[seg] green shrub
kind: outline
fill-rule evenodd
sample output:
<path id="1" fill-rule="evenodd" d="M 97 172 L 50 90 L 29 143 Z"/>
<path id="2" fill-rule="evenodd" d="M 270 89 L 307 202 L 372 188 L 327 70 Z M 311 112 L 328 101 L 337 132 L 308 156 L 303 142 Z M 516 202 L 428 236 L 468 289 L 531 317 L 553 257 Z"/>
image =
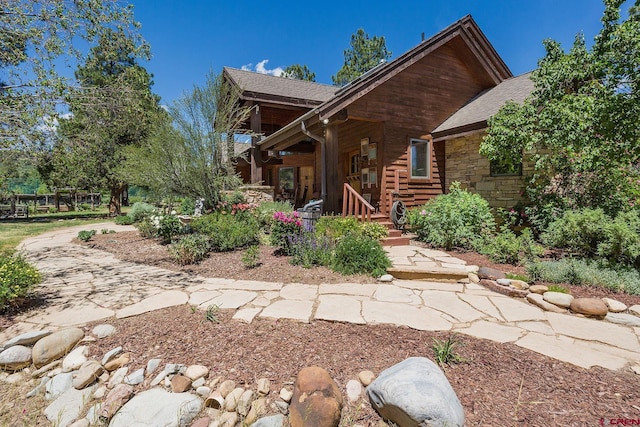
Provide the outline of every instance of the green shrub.
<path id="1" fill-rule="evenodd" d="M 157 215 L 157 209 L 152 205 L 148 203 L 144 202 L 137 202 L 133 204 L 131 209 L 127 215 L 132 219 L 134 223 L 140 222 L 147 218 L 152 216 Z"/>
<path id="2" fill-rule="evenodd" d="M 115 224 L 120 225 L 130 225 L 134 223 L 135 222 L 133 218 L 134 217 L 132 217 L 128 215 L 119 215 L 114 218 L 114 220 Z"/>
<path id="3" fill-rule="evenodd" d="M 24 257 L 18 254 L 10 255 L 4 255 L 0 254 L 0 311 L 2 311 L 13 301 L 17 298 L 25 297 L 29 292 L 33 286 L 41 282 L 42 277 L 38 270 L 27 262 Z"/>
<path id="4" fill-rule="evenodd" d="M 309 268 L 316 265 L 325 266 L 330 265 L 332 257 L 333 245 L 330 239 L 325 236 L 319 236 L 311 232 L 303 232 L 303 233 L 289 237 L 290 242 L 290 254 L 292 257 L 290 262 L 295 265 L 300 265 L 305 268 Z"/>
<path id="5" fill-rule="evenodd" d="M 223 214 L 219 212 L 196 218 L 191 225 L 194 231 L 199 233 L 204 234 L 208 237 L 212 250 L 219 252 L 230 251 L 235 249 L 247 247 L 258 243 L 259 226 L 255 218 L 248 216 L 239 216 Z"/>
<path id="6" fill-rule="evenodd" d="M 480 252 L 488 256 L 493 262 L 519 265 L 526 261 L 532 261 L 543 254 L 544 248 L 536 243 L 529 228 L 523 230 L 521 235 L 517 236 L 507 225 L 502 225 L 499 233 L 479 248 Z"/>
<path id="7" fill-rule="evenodd" d="M 374 222 L 362 222 L 360 225 L 360 231 L 363 236 L 372 238 L 379 241 L 384 239 L 388 236 L 389 232 L 387 227 L 382 224 Z"/>
<path id="8" fill-rule="evenodd" d="M 336 246 L 331 268 L 343 274 L 356 274 L 363 273 L 378 277 L 386 273 L 386 268 L 390 267 L 391 263 L 379 241 L 363 236 L 357 233 L 349 233 L 339 240 Z"/>
<path id="9" fill-rule="evenodd" d="M 247 248 L 243 254 L 241 258 L 243 265 L 247 268 L 253 268 L 257 267 L 260 263 L 260 250 L 259 252 L 260 246 L 258 245 L 252 245 Z"/>
<path id="10" fill-rule="evenodd" d="M 195 203 L 194 199 L 187 197 L 181 201 L 180 209 L 180 213 L 183 215 L 193 215 L 195 211 Z"/>
<path id="11" fill-rule="evenodd" d="M 442 367 L 452 364 L 464 362 L 464 360 L 457 352 L 457 347 L 462 344 L 455 335 L 451 335 L 447 340 L 442 340 L 434 339 L 433 342 L 432 349 L 434 353 L 436 362 Z"/>
<path id="12" fill-rule="evenodd" d="M 148 219 L 146 219 L 134 225 L 138 230 L 141 236 L 145 238 L 153 238 L 157 237 L 156 232 L 157 230 L 153 223 Z"/>
<path id="13" fill-rule="evenodd" d="M 77 238 L 82 241 L 85 242 L 89 241 L 96 233 L 96 230 L 83 230 L 78 232 Z"/>
<path id="14" fill-rule="evenodd" d="M 560 285 L 555 284 L 552 284 L 548 285 L 548 291 L 555 292 L 564 293 L 569 294 L 570 293 L 568 289 Z"/>
<path id="15" fill-rule="evenodd" d="M 201 234 L 190 234 L 183 237 L 169 247 L 169 251 L 174 260 L 181 265 L 195 264 L 206 258 L 211 248 L 208 237 Z"/>
<path id="16" fill-rule="evenodd" d="M 408 218 L 410 229 L 418 235 L 418 239 L 427 243 L 450 250 L 455 247 L 465 249 L 476 249 L 495 232 L 495 221 L 488 204 L 480 195 L 474 194 L 460 188 L 459 183 L 455 182 L 450 186 L 450 193 L 438 196 L 421 207 L 409 211 Z"/>
<path id="17" fill-rule="evenodd" d="M 294 212 L 289 213 L 281 212 L 275 212 L 273 215 L 273 221 L 271 226 L 270 241 L 271 245 L 282 251 L 289 256 L 290 252 L 290 237 L 299 235 L 302 231 L 302 221 L 300 220 L 298 212 Z"/>
<path id="18" fill-rule="evenodd" d="M 77 205 L 77 210 L 81 212 L 82 211 L 88 211 L 93 210 L 91 205 L 87 203 L 82 203 Z"/>
<path id="19" fill-rule="evenodd" d="M 166 215 L 159 215 L 148 218 L 156 230 L 155 235 L 160 238 L 162 243 L 165 244 L 171 243 L 172 239 L 183 233 L 184 226 L 178 217 L 172 214 Z"/>
<path id="20" fill-rule="evenodd" d="M 333 240 L 337 240 L 339 239 L 348 233 L 358 232 L 360 229 L 360 223 L 355 217 L 329 216 L 323 216 L 318 219 L 315 226 L 315 230 L 318 235 L 326 236 Z"/>
<path id="21" fill-rule="evenodd" d="M 612 220 L 600 209 L 583 209 L 578 211 L 567 211 L 558 219 L 552 222 L 546 231 L 541 235 L 541 239 L 544 244 L 550 247 L 566 249 L 581 256 L 591 257 L 596 255 L 598 244 L 605 240 L 606 235 L 604 231 Z"/>
<path id="22" fill-rule="evenodd" d="M 558 261 L 536 262 L 527 265 L 527 270 L 532 280 L 556 283 L 566 283 L 578 285 L 602 287 L 635 295 L 640 295 L 640 272 L 636 269 L 619 266 L 613 267 L 607 265 L 601 261 L 592 261 L 567 258 Z"/>
<path id="23" fill-rule="evenodd" d="M 633 210 L 628 212 L 622 212 L 618 214 L 614 221 L 608 223 L 604 229 L 604 236 L 603 241 L 598 244 L 597 251 L 597 255 L 607 259 L 611 262 L 624 264 L 637 267 L 640 267 L 640 216 L 637 210 Z"/>
<path id="24" fill-rule="evenodd" d="M 280 212 L 289 213 L 293 212 L 293 208 L 291 204 L 287 202 L 277 201 L 272 201 L 270 202 L 264 202 L 260 204 L 255 208 L 254 212 L 261 226 L 265 231 L 269 231 L 271 227 L 273 221 L 273 217 L 275 212 Z"/>

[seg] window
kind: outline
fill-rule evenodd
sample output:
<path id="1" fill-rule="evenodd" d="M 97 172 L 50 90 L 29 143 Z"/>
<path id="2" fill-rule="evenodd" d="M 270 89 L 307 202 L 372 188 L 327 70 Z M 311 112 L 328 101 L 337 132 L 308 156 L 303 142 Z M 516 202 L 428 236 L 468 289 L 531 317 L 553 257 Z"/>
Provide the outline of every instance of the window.
<path id="1" fill-rule="evenodd" d="M 515 164 L 510 162 L 506 162 L 490 161 L 490 176 L 494 177 L 499 176 L 522 176 L 522 162 Z"/>
<path id="2" fill-rule="evenodd" d="M 410 139 L 410 156 L 411 178 L 417 178 L 426 179 L 430 178 L 430 164 L 431 158 L 430 151 L 430 141 L 421 139 Z"/>

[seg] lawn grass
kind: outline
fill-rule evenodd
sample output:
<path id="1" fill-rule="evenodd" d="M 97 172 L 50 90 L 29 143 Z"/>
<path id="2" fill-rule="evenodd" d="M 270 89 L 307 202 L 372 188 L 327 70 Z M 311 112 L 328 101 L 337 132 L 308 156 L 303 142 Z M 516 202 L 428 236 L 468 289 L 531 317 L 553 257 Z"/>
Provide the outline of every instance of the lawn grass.
<path id="1" fill-rule="evenodd" d="M 102 215 L 98 217 L 94 216 L 89 218 L 75 218 L 70 215 L 64 217 L 68 219 L 63 219 L 46 215 L 42 215 L 28 220 L 8 220 L 0 222 L 0 253 L 13 252 L 21 241 L 29 237 L 35 236 L 51 230 L 87 224 L 99 223 L 109 220 Z M 77 216 L 80 213 L 74 212 Z"/>

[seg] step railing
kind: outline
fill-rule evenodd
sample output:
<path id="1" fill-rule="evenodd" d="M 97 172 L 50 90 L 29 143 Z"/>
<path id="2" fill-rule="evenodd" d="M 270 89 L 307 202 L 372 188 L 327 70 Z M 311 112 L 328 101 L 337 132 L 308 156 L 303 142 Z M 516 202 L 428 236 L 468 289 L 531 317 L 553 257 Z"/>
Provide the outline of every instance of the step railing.
<path id="1" fill-rule="evenodd" d="M 371 215 L 376 209 L 368 202 L 351 186 L 347 183 L 344 183 L 342 217 L 351 216 L 359 217 L 363 221 L 371 221 Z"/>

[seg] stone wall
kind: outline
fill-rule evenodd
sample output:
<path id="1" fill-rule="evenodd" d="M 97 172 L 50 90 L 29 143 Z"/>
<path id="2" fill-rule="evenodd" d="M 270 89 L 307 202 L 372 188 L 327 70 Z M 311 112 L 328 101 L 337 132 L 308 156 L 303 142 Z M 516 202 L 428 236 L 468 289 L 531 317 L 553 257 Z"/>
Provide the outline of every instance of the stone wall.
<path id="1" fill-rule="evenodd" d="M 490 163 L 487 158 L 479 154 L 480 143 L 485 133 L 481 132 L 445 141 L 445 188 L 448 190 L 452 182 L 457 181 L 461 183 L 461 187 L 478 194 L 487 200 L 492 207 L 510 208 L 522 199 L 525 183 L 525 177 L 533 172 L 533 165 L 527 162 L 523 163 L 523 176 L 505 176 L 491 177 L 490 172 Z"/>

